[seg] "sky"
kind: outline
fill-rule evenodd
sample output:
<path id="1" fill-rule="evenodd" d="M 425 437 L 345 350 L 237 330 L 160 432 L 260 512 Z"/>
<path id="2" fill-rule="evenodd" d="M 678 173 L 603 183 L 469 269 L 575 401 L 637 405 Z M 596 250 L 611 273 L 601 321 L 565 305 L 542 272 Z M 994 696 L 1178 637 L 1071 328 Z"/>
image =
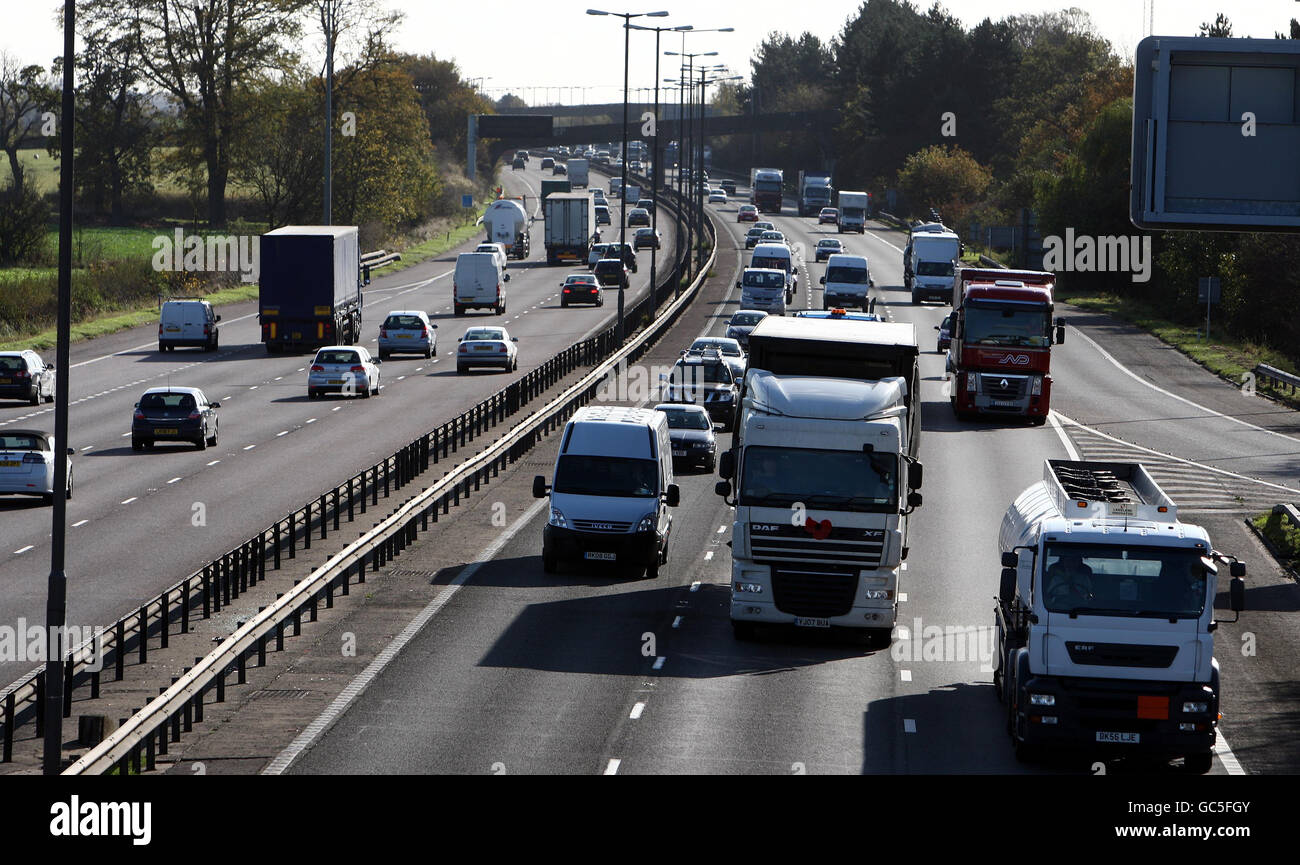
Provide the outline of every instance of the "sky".
<path id="1" fill-rule="evenodd" d="M 585 11 L 600 0 L 495 0 L 490 4 L 441 0 L 383 0 L 388 7 L 402 10 L 407 17 L 395 40 L 398 50 L 456 60 L 465 78 L 475 80 L 494 99 L 508 91 L 522 96 L 529 104 L 616 101 L 622 94 L 623 34 L 618 18 L 590 16 Z M 642 19 L 643 24 L 666 27 L 690 25 L 697 29 L 734 27 L 729 33 L 662 34 L 660 50 L 698 53 L 719 52 L 699 62 L 726 65 L 725 75 L 748 75 L 754 50 L 772 30 L 798 35 L 806 30 L 829 42 L 860 7 L 862 0 L 690 0 L 652 0 L 647 6 L 598 6 L 609 11 L 668 11 L 669 17 Z M 1073 5 L 1088 11 L 1097 30 L 1123 55 L 1130 56 L 1147 32 L 1149 6 L 1154 3 L 1154 32 L 1159 35 L 1196 35 L 1199 25 L 1226 11 L 1236 35 L 1271 39 L 1275 31 L 1286 31 L 1291 17 L 1300 18 L 1300 3 L 1295 0 L 1003 0 L 947 0 L 945 8 L 970 28 L 984 19 L 1054 11 Z M 26 63 L 48 64 L 62 49 L 61 26 L 54 22 L 63 3 L 49 0 L 0 0 L 0 50 Z M 653 88 L 655 79 L 654 33 L 632 31 L 629 55 L 629 87 Z M 660 57 L 659 78 L 677 78 L 679 57 Z M 918 9 L 928 8 L 932 0 L 913 0 Z"/>

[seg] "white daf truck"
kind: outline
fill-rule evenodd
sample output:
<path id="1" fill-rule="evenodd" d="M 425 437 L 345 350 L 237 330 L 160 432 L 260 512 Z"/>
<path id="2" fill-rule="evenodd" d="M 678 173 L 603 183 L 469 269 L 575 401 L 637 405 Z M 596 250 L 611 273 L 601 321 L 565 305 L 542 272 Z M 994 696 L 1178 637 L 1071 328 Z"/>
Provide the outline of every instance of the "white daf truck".
<path id="1" fill-rule="evenodd" d="M 1230 608 L 1238 615 L 1244 608 L 1244 563 L 1214 550 L 1204 528 L 1178 521 L 1177 508 L 1141 464 L 1047 460 L 1042 480 L 1024 491 L 1004 514 L 999 540 L 1003 567 L 995 610 L 997 641 L 994 684 L 1006 708 L 1006 724 L 1018 759 L 1031 761 L 1045 749 L 1063 748 L 1112 756 L 1151 755 L 1167 758 L 1182 757 L 1184 770 L 1199 774 L 1211 769 L 1220 705 L 1219 667 L 1213 652 L 1218 565 L 1228 564 Z"/>

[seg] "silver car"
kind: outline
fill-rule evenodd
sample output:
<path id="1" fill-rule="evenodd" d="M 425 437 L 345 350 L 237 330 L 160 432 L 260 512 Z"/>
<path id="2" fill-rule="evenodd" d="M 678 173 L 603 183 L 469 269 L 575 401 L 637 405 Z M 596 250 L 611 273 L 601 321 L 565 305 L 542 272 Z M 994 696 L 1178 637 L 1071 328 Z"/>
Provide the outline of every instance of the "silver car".
<path id="1" fill-rule="evenodd" d="M 426 312 L 418 310 L 398 310 L 389 312 L 380 329 L 378 343 L 378 355 L 381 360 L 386 360 L 394 353 L 416 353 L 428 358 L 433 358 L 437 350 L 436 330 L 437 326 L 431 322 Z"/>
<path id="2" fill-rule="evenodd" d="M 25 429 L 0 430 L 0 494 L 36 495 L 42 497 L 46 504 L 53 504 L 55 471 L 54 437 L 45 431 Z M 68 448 L 65 457 L 67 461 L 66 498 L 71 499 L 73 491 L 72 448 Z"/>
<path id="3" fill-rule="evenodd" d="M 326 393 L 335 392 L 367 398 L 380 393 L 380 372 L 377 366 L 382 362 L 372 358 L 365 347 L 338 345 L 319 348 L 310 368 L 308 380 L 308 394 L 311 399 Z"/>
<path id="4" fill-rule="evenodd" d="M 746 355 L 739 341 L 735 338 L 721 337 L 700 337 L 693 342 L 688 350 L 689 352 L 717 351 L 730 369 L 734 377 L 738 379 L 743 378 L 747 363 Z"/>
<path id="5" fill-rule="evenodd" d="M 727 337 L 738 341 L 742 347 L 747 347 L 749 334 L 762 319 L 767 316 L 766 312 L 761 310 L 743 309 L 733 314 L 728 323 L 726 333 Z"/>
<path id="6" fill-rule="evenodd" d="M 460 339 L 457 350 L 457 372 L 462 373 L 475 366 L 500 366 L 508 372 L 517 369 L 517 338 L 511 338 L 504 327 L 496 326 L 471 327 Z"/>
<path id="7" fill-rule="evenodd" d="M 14 399 L 24 401 L 34 406 L 42 401 L 53 402 L 55 393 L 55 368 L 47 363 L 33 350 L 0 352 L 0 399 Z"/>

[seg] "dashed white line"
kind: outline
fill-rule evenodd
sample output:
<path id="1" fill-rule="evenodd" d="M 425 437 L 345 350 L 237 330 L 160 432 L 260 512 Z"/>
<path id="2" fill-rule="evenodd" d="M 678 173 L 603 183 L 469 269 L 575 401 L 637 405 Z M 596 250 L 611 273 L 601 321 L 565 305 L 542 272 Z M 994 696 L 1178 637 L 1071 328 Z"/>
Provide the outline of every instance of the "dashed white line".
<path id="1" fill-rule="evenodd" d="M 341 406 L 336 406 L 331 409 L 331 411 L 338 411 L 343 407 Z"/>
<path id="2" fill-rule="evenodd" d="M 34 549 L 34 545 L 27 545 L 13 552 L 15 555 L 19 555 L 31 550 Z"/>
<path id="3" fill-rule="evenodd" d="M 693 581 L 690 586 L 689 592 L 697 592 L 699 589 L 701 584 L 700 581 Z"/>
<path id="4" fill-rule="evenodd" d="M 907 593 L 901 591 L 898 596 L 899 602 L 907 602 L 908 598 Z"/>
<path id="5" fill-rule="evenodd" d="M 682 621 L 683 617 L 679 615 L 680 616 L 676 616 L 671 626 L 674 629 L 678 629 Z"/>
<path id="6" fill-rule="evenodd" d="M 121 505 L 126 505 L 136 501 L 138 497 L 131 497 L 127 499 L 120 502 Z"/>
<path id="7" fill-rule="evenodd" d="M 308 424 L 316 422 L 318 420 L 315 418 L 311 418 L 304 422 Z"/>
<path id="8" fill-rule="evenodd" d="M 255 444 L 251 444 L 243 448 L 244 452 L 252 449 L 256 447 L 256 445 Z"/>
<path id="9" fill-rule="evenodd" d="M 288 434 L 288 430 L 277 432 L 276 437 L 280 437 Z"/>
<path id="10" fill-rule="evenodd" d="M 705 551 L 704 561 L 710 561 L 714 555 L 713 551 Z"/>
<path id="11" fill-rule="evenodd" d="M 726 526 L 724 525 L 725 526 L 720 526 L 717 531 L 718 534 L 724 533 L 726 530 Z"/>
<path id="12" fill-rule="evenodd" d="M 173 484 L 180 481 L 182 478 L 178 476 L 171 479 L 167 482 L 168 485 Z"/>
<path id="13" fill-rule="evenodd" d="M 87 451 L 93 448 L 94 446 L 95 445 L 91 445 L 84 447 L 80 450 L 83 452 Z"/>
<path id="14" fill-rule="evenodd" d="M 259 386 L 254 385 L 249 387 L 249 390 L 258 389 Z"/>
<path id="15" fill-rule="evenodd" d="M 645 708 L 646 704 L 643 702 L 638 702 L 633 707 L 629 715 L 629 719 L 636 720 L 640 718 Z"/>
<path id="16" fill-rule="evenodd" d="M 912 681 L 912 674 L 910 670 L 905 669 L 900 671 L 900 677 L 901 681 L 908 682 Z"/>
<path id="17" fill-rule="evenodd" d="M 206 464 L 209 468 L 210 467 L 217 464 L 222 460 L 219 459 L 215 459 L 211 461 L 210 461 Z"/>
<path id="18" fill-rule="evenodd" d="M 657 670 L 662 668 L 666 660 L 666 656 L 658 656 L 652 666 L 652 669 Z"/>
<path id="19" fill-rule="evenodd" d="M 621 763 L 621 759 L 611 758 L 608 763 L 603 775 L 616 775 L 619 767 Z"/>
<path id="20" fill-rule="evenodd" d="M 916 733 L 916 724 L 914 719 L 904 719 L 904 733 Z"/>
<path id="21" fill-rule="evenodd" d="M 79 527 L 88 523 L 89 521 L 88 519 L 84 519 L 72 524 L 72 527 Z"/>

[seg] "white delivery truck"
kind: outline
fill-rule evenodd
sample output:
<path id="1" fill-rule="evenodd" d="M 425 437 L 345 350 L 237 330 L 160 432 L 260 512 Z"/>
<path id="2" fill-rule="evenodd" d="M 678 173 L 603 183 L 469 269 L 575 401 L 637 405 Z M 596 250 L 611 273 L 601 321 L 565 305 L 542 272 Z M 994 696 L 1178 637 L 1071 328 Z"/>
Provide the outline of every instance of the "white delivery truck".
<path id="1" fill-rule="evenodd" d="M 870 197 L 868 193 L 857 191 L 841 191 L 839 195 L 837 233 L 853 231 L 860 233 L 865 233 L 865 224 L 868 214 Z"/>
<path id="2" fill-rule="evenodd" d="M 1029 760 L 1043 750 L 1061 748 L 1100 754 L 1182 757 L 1184 770 L 1201 774 L 1211 768 L 1220 706 L 1220 673 L 1214 654 L 1215 610 L 1218 566 L 1229 565 L 1229 601 L 1234 614 L 1244 610 L 1245 566 L 1234 557 L 1215 551 L 1204 528 L 1179 521 L 1176 506 L 1141 464 L 1047 460 L 1042 480 L 1025 490 L 1006 511 L 999 534 L 1002 568 L 995 610 L 996 634 L 994 684 L 1007 712 L 1007 725 L 1018 759 Z"/>
<path id="3" fill-rule="evenodd" d="M 827 261 L 826 271 L 820 281 L 823 286 L 823 309 L 859 307 L 865 312 L 870 312 L 869 288 L 872 284 L 868 260 L 865 256 L 846 254 L 832 254 Z"/>
<path id="4" fill-rule="evenodd" d="M 572 158 L 567 161 L 567 175 L 572 188 L 587 188 L 589 181 L 589 161 L 585 159 Z"/>
<path id="5" fill-rule="evenodd" d="M 740 308 L 748 310 L 761 310 L 771 315 L 785 316 L 786 310 L 786 299 L 787 275 L 783 270 L 768 268 L 745 268 L 736 284 L 741 290 Z"/>
<path id="6" fill-rule="evenodd" d="M 905 286 L 911 293 L 911 301 L 914 305 L 929 300 L 950 301 L 952 297 L 956 262 L 960 260 L 962 245 L 959 236 L 949 230 L 936 231 L 914 231 L 909 241 L 910 257 L 910 266 L 905 274 Z"/>
<path id="7" fill-rule="evenodd" d="M 509 257 L 517 259 L 526 259 L 530 252 L 529 220 L 524 203 L 516 199 L 498 199 L 487 206 L 482 221 L 486 229 L 487 243 L 501 243 Z"/>
<path id="8" fill-rule="evenodd" d="M 562 563 L 572 561 L 608 562 L 645 570 L 646 577 L 657 578 L 659 566 L 666 562 L 672 522 L 670 509 L 678 505 L 681 493 L 674 481 L 670 435 L 666 414 L 649 409 L 600 405 L 580 408 L 565 426 L 553 473 L 552 484 L 548 486 L 543 475 L 534 476 L 533 495 L 537 498 L 551 497 L 548 519 L 543 536 L 543 571 L 554 574 Z"/>
<path id="9" fill-rule="evenodd" d="M 591 243 L 599 234 L 596 218 L 595 202 L 591 196 L 585 193 L 551 193 L 543 203 L 545 246 L 548 266 L 560 263 L 585 263 Z"/>

